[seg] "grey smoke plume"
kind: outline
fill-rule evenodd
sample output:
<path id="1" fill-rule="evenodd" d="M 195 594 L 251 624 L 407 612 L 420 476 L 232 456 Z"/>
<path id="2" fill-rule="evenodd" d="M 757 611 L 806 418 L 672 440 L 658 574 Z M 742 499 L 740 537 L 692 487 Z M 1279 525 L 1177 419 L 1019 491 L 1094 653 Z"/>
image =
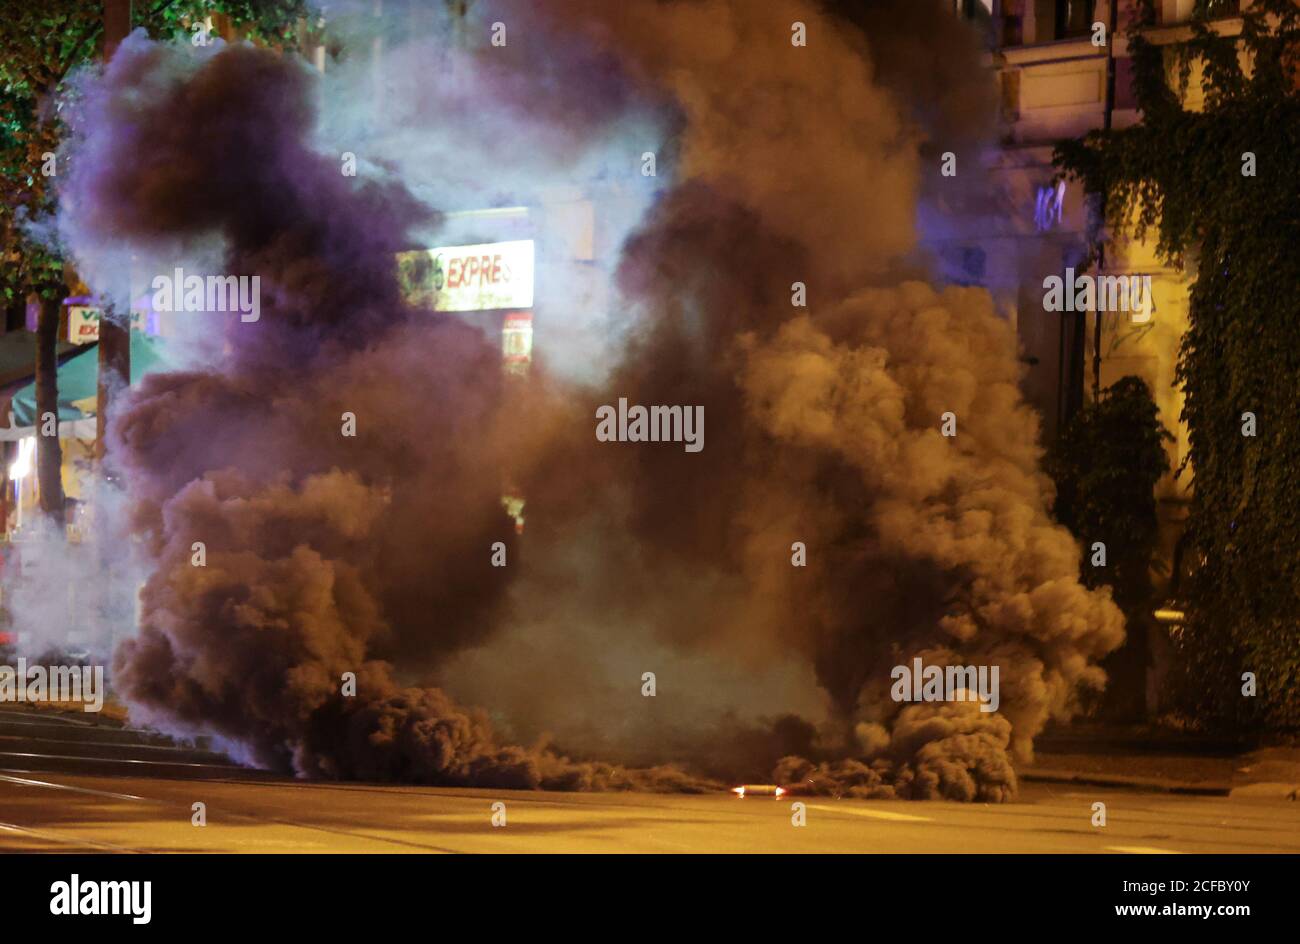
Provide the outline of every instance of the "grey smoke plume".
<path id="1" fill-rule="evenodd" d="M 146 377 L 115 417 L 111 455 L 131 500 L 130 525 L 150 563 L 139 634 L 118 649 L 115 680 L 137 716 L 173 730 L 217 734 L 249 761 L 314 776 L 568 788 L 700 786 L 698 777 L 765 774 L 831 793 L 1003 799 L 1015 793 L 1012 758 L 1026 758 L 1045 720 L 1069 715 L 1077 687 L 1104 681 L 1094 662 L 1121 641 L 1122 620 L 1107 596 L 1077 584 L 1078 547 L 1047 515 L 1049 485 L 1037 469 L 1036 418 L 1018 395 L 1015 338 L 982 289 L 936 289 L 898 274 L 914 270 L 926 131 L 894 88 L 873 80 L 870 38 L 803 1 L 572 3 L 476 3 L 456 35 L 434 14 L 428 32 L 372 68 L 348 67 L 314 112 L 314 76 L 295 60 L 241 46 L 196 52 L 132 40 L 84 91 L 66 199 L 65 237 L 80 257 L 131 244 L 152 259 L 221 249 L 223 273 L 262 277 L 262 320 L 221 322 L 222 342 L 189 371 Z M 448 229 L 433 208 L 544 203 L 558 186 L 618 193 L 607 283 L 592 298 L 538 297 L 539 362 L 528 383 L 504 383 L 495 344 L 470 324 L 405 307 L 395 287 L 393 253 Z M 928 664 L 999 664 L 1002 710 L 990 716 L 963 704 L 899 706 L 888 698 L 891 668 L 921 655 Z M 705 406 L 706 450 L 596 442 L 593 409 L 617 401 Z M 547 318 L 561 337 L 589 338 L 602 304 L 610 321 L 597 371 L 547 349 Z M 517 540 L 499 502 L 507 479 L 528 497 L 528 532 Z M 339 174 L 338 151 L 365 152 L 368 172 L 355 181 Z M 645 150 L 659 155 L 658 193 L 638 173 Z M 383 88 L 362 129 L 349 104 Z M 658 672 L 658 696 L 640 697 L 642 672 Z M 488 46 L 491 22 L 507 24 L 508 46 Z M 358 416 L 358 437 L 339 436 L 342 412 Z M 808 26 L 809 48 L 790 45 L 792 22 Z M 489 565 L 494 541 L 506 543 L 510 566 Z M 791 543 L 807 545 L 808 567 L 791 567 Z M 942 413 L 957 414 L 958 436 L 939 435 Z M 809 307 L 791 306 L 792 283 L 807 285 Z M 356 698 L 339 694 L 344 672 L 357 673 Z M 206 545 L 206 567 L 191 566 L 194 541 Z"/>

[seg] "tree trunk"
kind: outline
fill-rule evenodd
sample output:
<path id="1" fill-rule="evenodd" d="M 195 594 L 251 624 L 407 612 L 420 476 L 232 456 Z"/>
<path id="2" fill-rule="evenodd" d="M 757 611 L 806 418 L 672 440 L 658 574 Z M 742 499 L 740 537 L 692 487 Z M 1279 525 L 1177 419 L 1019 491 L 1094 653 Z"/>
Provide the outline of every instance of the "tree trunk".
<path id="1" fill-rule="evenodd" d="M 57 346 L 61 306 L 58 298 L 43 298 L 40 302 L 37 336 L 35 367 L 36 404 L 37 408 L 36 423 L 37 442 L 36 449 L 37 477 L 41 511 L 62 525 L 64 518 L 64 495 L 61 478 L 62 454 L 58 431 Z M 51 414 L 54 420 L 46 423 Z"/>
<path id="2" fill-rule="evenodd" d="M 103 0 L 103 22 L 104 26 L 102 51 L 105 62 L 110 60 L 120 43 L 127 37 L 131 30 L 132 0 Z"/>

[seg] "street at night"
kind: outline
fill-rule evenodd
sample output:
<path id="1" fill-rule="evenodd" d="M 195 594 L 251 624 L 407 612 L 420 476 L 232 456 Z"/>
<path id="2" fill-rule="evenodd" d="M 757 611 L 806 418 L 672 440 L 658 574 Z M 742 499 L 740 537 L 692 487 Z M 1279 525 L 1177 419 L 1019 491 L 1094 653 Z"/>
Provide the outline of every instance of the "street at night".
<path id="1" fill-rule="evenodd" d="M 1028 926 L 1203 920 L 1239 931 L 1289 915 L 1286 857 L 1300 852 L 1300 416 L 1300 0 L 0 0 L 0 869 L 7 907 L 59 929 L 103 924 L 185 933 L 224 921 L 344 934 L 343 919 L 406 918 L 478 891 L 521 893 L 505 862 L 425 874 L 385 854 L 691 855 L 674 890 L 762 904 L 757 887 L 838 900 L 830 876 L 866 873 L 863 926 L 998 914 Z M 604 930 L 586 906 L 617 900 L 623 927 L 637 912 L 593 878 L 563 893 L 566 911 Z M 800 865 L 715 865 L 736 855 L 800 855 Z M 482 906 L 492 915 L 555 914 L 510 898 Z M 889 856 L 839 871 L 819 856 Z"/>
<path id="2" fill-rule="evenodd" d="M 1300 852 L 1300 817 L 1293 802 L 1276 789 L 1233 796 L 1199 796 L 1041 783 L 1025 784 L 1015 804 L 966 804 L 807 798 L 807 827 L 791 829 L 789 802 L 733 795 L 593 794 L 308 783 L 269 777 L 248 778 L 220 755 L 149 743 L 120 730 L 28 713 L 0 713 L 0 850 L 33 852 L 488 853 L 741 853 L 758 849 L 773 853 L 1046 853 L 1108 854 Z M 1105 802 L 1110 822 L 1104 832 L 1091 827 L 1092 803 Z M 205 803 L 207 824 L 201 831 L 192 826 L 194 802 Z M 506 829 L 491 826 L 496 803 L 505 803 Z"/>
<path id="3" fill-rule="evenodd" d="M 723 796 L 521 793 L 505 795 L 509 828 L 491 829 L 492 804 L 504 798 L 492 791 L 383 786 L 211 781 L 200 788 L 177 781 L 32 773 L 0 775 L 6 822 L 0 824 L 0 850 L 15 852 L 508 853 L 742 853 L 759 848 L 772 853 L 1114 853 L 1300 853 L 1300 832 L 1279 833 L 1278 819 L 1295 815 L 1286 800 L 1231 801 L 1219 798 L 1163 797 L 1113 790 L 1083 791 L 1042 786 L 1026 787 L 1016 804 L 935 804 L 918 809 L 902 801 L 831 800 L 809 803 L 807 828 L 790 829 L 788 805 Z M 1103 837 L 1089 826 L 1089 806 L 1100 799 L 1107 803 L 1115 823 Z M 208 802 L 209 825 L 201 832 L 190 827 L 191 806 L 197 796 Z"/>

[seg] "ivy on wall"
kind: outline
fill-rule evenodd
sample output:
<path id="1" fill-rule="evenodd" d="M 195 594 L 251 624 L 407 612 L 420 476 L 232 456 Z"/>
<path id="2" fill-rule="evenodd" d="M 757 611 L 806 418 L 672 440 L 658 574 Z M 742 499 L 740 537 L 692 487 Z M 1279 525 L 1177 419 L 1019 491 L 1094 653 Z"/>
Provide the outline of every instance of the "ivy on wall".
<path id="1" fill-rule="evenodd" d="M 1241 34 L 1221 33 L 1209 3 L 1199 1 L 1186 37 L 1158 46 L 1143 31 L 1157 24 L 1153 0 L 1137 0 L 1137 22 L 1128 36 L 1141 123 L 1058 143 L 1054 160 L 1062 173 L 1081 180 L 1086 192 L 1103 197 L 1110 232 L 1153 237 L 1161 259 L 1186 269 L 1190 279 L 1189 329 L 1181 344 L 1175 380 L 1183 389 L 1191 449 L 1181 474 L 1194 476 L 1184 555 L 1190 571 L 1178 591 L 1189 618 L 1175 640 L 1179 661 L 1174 689 L 1187 720 L 1206 728 L 1300 730 L 1300 350 L 1300 6 L 1292 0 L 1259 0 L 1241 16 Z M 1197 80 L 1205 93 L 1203 107 L 1190 109 L 1182 95 Z M 1247 695 L 1245 673 L 1254 674 L 1255 695 Z"/>

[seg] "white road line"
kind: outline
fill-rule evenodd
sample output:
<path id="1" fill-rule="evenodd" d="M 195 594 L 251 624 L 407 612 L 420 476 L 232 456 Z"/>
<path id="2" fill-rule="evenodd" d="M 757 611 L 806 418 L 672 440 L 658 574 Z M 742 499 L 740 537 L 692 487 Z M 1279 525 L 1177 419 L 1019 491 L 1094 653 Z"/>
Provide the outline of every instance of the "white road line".
<path id="1" fill-rule="evenodd" d="M 85 719 L 71 717 L 67 715 L 39 715 L 31 712 L 0 710 L 0 723 L 24 724 L 46 726 L 61 726 L 65 725 L 95 727 L 100 727 L 97 722 Z"/>
<path id="2" fill-rule="evenodd" d="M 71 746 L 88 746 L 106 749 L 139 750 L 171 751 L 177 753 L 202 754 L 224 759 L 223 755 L 216 754 L 213 752 L 167 744 L 141 744 L 137 743 L 96 740 L 81 740 L 61 738 L 24 737 L 0 734 L 0 742 L 11 741 L 26 744 L 38 743 Z"/>
<path id="3" fill-rule="evenodd" d="M 20 785 L 62 790 L 112 798 L 142 801 L 147 798 L 138 796 L 79 787 L 0 774 L 0 781 L 8 782 Z"/>
<path id="4" fill-rule="evenodd" d="M 66 845 L 83 846 L 90 846 L 122 853 L 137 853 L 136 849 L 79 837 L 74 839 L 63 837 L 57 834 L 31 829 L 7 823 L 0 822 L 0 831 L 24 834 L 52 842 L 62 843 Z"/>
<path id="5" fill-rule="evenodd" d="M 808 808 L 817 810 L 854 815 L 881 820 L 904 822 L 933 822 L 933 818 L 880 810 L 848 807 L 817 805 L 808 804 Z"/>
<path id="6" fill-rule="evenodd" d="M 187 767 L 220 770 L 244 771 L 246 769 L 235 765 L 217 764 L 207 764 L 191 762 L 146 760 L 123 758 L 100 758 L 71 755 L 30 753 L 20 752 L 0 752 L 0 757 L 40 758 L 81 761 L 105 764 L 128 764 L 169 767 Z"/>
<path id="7" fill-rule="evenodd" d="M 223 812 L 223 816 L 247 821 L 254 824 L 271 823 L 298 829 L 359 838 L 374 842 L 385 843 L 429 851 L 454 854 L 463 851 L 414 840 L 406 840 L 320 824 L 307 823 L 263 814 L 234 811 Z M 167 808 L 176 805 L 175 801 L 166 798 L 129 795 L 0 774 L 0 782 L 9 782 L 19 785 L 49 788 L 110 798 L 138 801 Z M 12 824 L 0 823 L 0 830 L 26 833 L 43 838 L 73 844 L 78 842 Z M 132 852 L 136 850 L 86 839 L 79 842 L 125 852 Z"/>

